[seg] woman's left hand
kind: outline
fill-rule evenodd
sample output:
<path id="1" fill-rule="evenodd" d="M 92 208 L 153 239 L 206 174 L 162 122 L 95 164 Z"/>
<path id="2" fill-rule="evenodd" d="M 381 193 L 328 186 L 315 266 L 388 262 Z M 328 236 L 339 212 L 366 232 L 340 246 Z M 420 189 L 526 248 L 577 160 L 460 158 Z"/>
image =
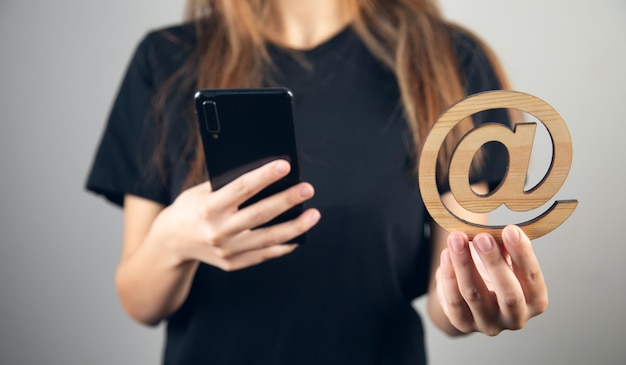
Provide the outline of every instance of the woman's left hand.
<path id="1" fill-rule="evenodd" d="M 480 332 L 493 336 L 506 329 L 515 330 L 523 328 L 529 319 L 544 312 L 548 303 L 547 288 L 537 259 L 528 238 L 518 226 L 508 226 L 502 231 L 503 245 L 498 245 L 492 236 L 484 233 L 478 234 L 471 243 L 464 233 L 455 232 L 449 235 L 447 241 L 447 248 L 442 251 L 436 275 L 437 296 L 444 313 L 455 328 L 464 333 Z"/>

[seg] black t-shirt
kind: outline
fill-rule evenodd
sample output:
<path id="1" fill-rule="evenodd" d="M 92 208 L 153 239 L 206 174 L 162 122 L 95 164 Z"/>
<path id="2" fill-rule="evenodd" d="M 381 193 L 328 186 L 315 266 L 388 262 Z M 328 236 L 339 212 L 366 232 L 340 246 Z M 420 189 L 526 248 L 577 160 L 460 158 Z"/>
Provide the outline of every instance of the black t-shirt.
<path id="1" fill-rule="evenodd" d="M 308 68 L 277 47 L 269 47 L 277 71 L 274 75 L 274 83 L 291 89 L 295 97 L 295 117 L 302 177 L 316 188 L 316 196 L 306 205 L 319 208 L 322 219 L 308 234 L 308 241 L 290 255 L 239 271 L 227 273 L 208 265 L 200 264 L 187 300 L 180 309 L 168 318 L 164 363 L 172 364 L 421 364 L 426 362 L 421 320 L 410 303 L 427 290 L 431 247 L 425 237 L 424 226 L 428 219 L 412 168 L 410 133 L 403 117 L 398 86 L 393 74 L 374 58 L 349 27 L 315 49 L 303 53 L 308 63 Z M 147 177 L 144 171 L 151 152 L 150 143 L 140 143 L 150 132 L 151 104 L 156 90 L 189 55 L 194 38 L 191 26 L 180 26 L 152 32 L 140 43 L 131 62 L 114 105 L 87 183 L 88 189 L 120 205 L 125 194 L 134 194 L 167 205 L 178 195 L 187 172 L 187 160 L 169 146 L 164 162 L 169 173 L 164 180 Z M 460 33 L 455 44 L 469 94 L 500 87 L 484 54 L 470 37 Z M 170 101 L 165 110 L 187 109 L 194 99 L 191 93 Z M 501 154 L 490 154 L 500 172 L 483 174 L 488 181 L 499 175 L 507 158 Z M 485 115 L 488 120 L 506 122 L 504 114 Z"/>

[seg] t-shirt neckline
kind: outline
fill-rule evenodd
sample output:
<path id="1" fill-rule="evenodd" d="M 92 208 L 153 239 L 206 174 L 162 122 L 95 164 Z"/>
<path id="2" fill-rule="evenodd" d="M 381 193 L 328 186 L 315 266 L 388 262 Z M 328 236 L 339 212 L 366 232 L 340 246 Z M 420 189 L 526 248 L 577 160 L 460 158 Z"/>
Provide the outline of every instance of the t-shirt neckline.
<path id="1" fill-rule="evenodd" d="M 308 59 L 321 56 L 331 51 L 337 50 L 340 46 L 349 36 L 352 32 L 352 28 L 351 25 L 346 25 L 337 32 L 317 45 L 307 49 L 296 49 L 279 45 L 272 43 L 269 45 L 273 48 L 285 53 L 295 53 L 303 55 Z"/>

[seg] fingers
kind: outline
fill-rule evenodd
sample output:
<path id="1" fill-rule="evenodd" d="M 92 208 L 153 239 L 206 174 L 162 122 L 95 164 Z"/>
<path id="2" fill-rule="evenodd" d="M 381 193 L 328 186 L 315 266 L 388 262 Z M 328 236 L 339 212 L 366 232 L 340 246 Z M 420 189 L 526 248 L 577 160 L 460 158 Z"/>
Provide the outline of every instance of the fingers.
<path id="1" fill-rule="evenodd" d="M 486 234 L 479 234 L 474 239 L 473 244 L 484 266 L 492 285 L 495 296 L 500 313 L 499 316 L 503 326 L 509 329 L 518 329 L 524 326 L 528 318 L 528 310 L 526 304 L 525 295 L 521 285 L 513 271 L 504 257 L 494 238 Z"/>
<path id="2" fill-rule="evenodd" d="M 295 237 L 302 235 L 313 227 L 320 219 L 320 214 L 318 210 L 314 209 L 308 209 L 295 219 L 268 227 L 245 231 L 220 244 L 215 244 L 214 249 L 221 258 L 228 260 L 237 260 L 238 256 L 247 255 L 248 252 L 261 250 L 275 246 L 287 246 L 283 244 Z"/>
<path id="3" fill-rule="evenodd" d="M 547 289 L 539 262 L 532 248 L 531 242 L 520 228 L 511 225 L 506 227 L 503 232 L 503 242 L 505 247 L 511 258 L 513 271 L 523 291 L 529 311 L 529 316 L 534 316 L 542 313 L 546 310 L 548 303 L 548 296 Z"/>
<path id="4" fill-rule="evenodd" d="M 233 210 L 252 197 L 266 187 L 285 176 L 290 172 L 290 164 L 284 160 L 277 160 L 266 164 L 256 169 L 242 175 L 225 186 L 215 193 L 213 203 L 213 208 L 220 210 L 226 208 Z"/>
<path id="5" fill-rule="evenodd" d="M 214 266 L 220 268 L 225 271 L 233 271 L 256 265 L 269 260 L 283 256 L 292 252 L 297 248 L 298 244 L 291 244 L 287 245 L 283 243 L 306 232 L 319 221 L 320 217 L 319 211 L 315 209 L 310 209 L 301 214 L 297 219 L 269 227 L 245 232 L 233 239 L 233 242 L 215 246 L 205 252 L 207 256 L 204 262 L 212 262 Z"/>
<path id="6" fill-rule="evenodd" d="M 207 257 L 201 259 L 227 271 L 236 270 L 260 263 L 264 261 L 290 253 L 297 246 L 284 244 L 293 238 L 301 235 L 313 227 L 320 220 L 320 212 L 315 209 L 309 209 L 295 219 L 268 227 L 252 229 L 269 221 L 292 207 L 309 199 L 314 195 L 314 188 L 309 183 L 300 183 L 286 190 L 273 195 L 245 208 L 227 215 L 227 219 L 216 220 L 210 223 L 211 229 L 207 230 L 206 246 L 202 255 Z"/>
<path id="7" fill-rule="evenodd" d="M 291 208 L 313 197 L 314 193 L 313 187 L 307 183 L 301 183 L 274 195 L 264 199 L 239 211 L 227 222 L 225 222 L 222 228 L 226 235 L 233 235 L 245 230 L 251 229 L 266 223 Z"/>
<path id="8" fill-rule="evenodd" d="M 243 269 L 252 266 L 260 264 L 266 261 L 286 255 L 292 252 L 297 248 L 297 244 L 292 244 L 288 245 L 278 245 L 259 250 L 249 251 L 244 252 L 232 258 L 224 258 L 218 259 L 214 266 L 228 272 Z"/>
<path id="9" fill-rule="evenodd" d="M 519 227 L 509 226 L 503 230 L 503 246 L 498 245 L 494 238 L 487 234 L 476 235 L 471 245 L 463 233 L 452 233 L 448 238 L 448 248 L 443 251 L 437 278 L 441 283 L 438 294 L 444 310 L 453 325 L 462 332 L 479 331 L 490 335 L 494 335 L 505 329 L 518 329 L 523 327 L 530 318 L 543 312 L 547 305 L 547 290 L 539 264 L 528 238 Z"/>
<path id="10" fill-rule="evenodd" d="M 447 251 L 451 265 L 446 265 L 447 256 L 442 255 L 443 266 L 454 272 L 444 275 L 444 289 L 451 314 L 450 318 L 453 325 L 463 332 L 469 332 L 476 329 L 485 329 L 491 327 L 491 323 L 497 321 L 493 314 L 497 312 L 497 304 L 494 300 L 493 295 L 489 290 L 480 274 L 472 257 L 468 240 L 466 234 L 454 233 L 448 236 L 448 247 Z M 460 302 L 464 302 L 469 312 L 462 308 Z"/>
<path id="11" fill-rule="evenodd" d="M 452 325 L 459 330 L 466 333 L 471 332 L 475 330 L 473 316 L 465 298 L 461 295 L 454 268 L 451 259 L 449 249 L 443 249 L 440 259 L 441 263 L 437 273 L 438 291 L 437 293 L 444 312 L 448 317 Z"/>
<path id="12" fill-rule="evenodd" d="M 194 215 L 181 221 L 181 225 L 190 229 L 179 229 L 181 238 L 178 249 L 184 256 L 230 271 L 254 265 L 292 252 L 296 246 L 283 244 L 307 231 L 320 220 L 320 213 L 315 209 L 309 209 L 298 217 L 289 221 L 263 228 L 256 228 L 266 223 L 293 207 L 313 197 L 314 188 L 309 183 L 300 183 L 285 190 L 272 195 L 242 209 L 238 207 L 265 188 L 288 174 L 290 170 L 290 164 L 284 160 L 275 160 L 242 175 L 217 191 L 212 191 L 210 183 L 203 183 L 182 193 L 172 205 L 177 213 L 184 216 L 191 206 Z"/>

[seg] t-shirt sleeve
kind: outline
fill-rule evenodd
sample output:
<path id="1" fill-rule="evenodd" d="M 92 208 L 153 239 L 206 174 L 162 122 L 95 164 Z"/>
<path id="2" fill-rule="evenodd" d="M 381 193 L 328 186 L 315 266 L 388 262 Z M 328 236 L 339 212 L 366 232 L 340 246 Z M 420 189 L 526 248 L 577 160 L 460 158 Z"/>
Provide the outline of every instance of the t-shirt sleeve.
<path id="1" fill-rule="evenodd" d="M 156 131 L 154 127 L 153 104 L 155 89 L 148 56 L 151 48 L 150 36 L 146 36 L 139 44 L 129 64 L 114 102 L 87 178 L 86 189 L 118 205 L 123 205 L 123 199 L 126 194 L 135 195 L 167 205 L 169 194 L 166 183 L 151 167 L 150 162 L 154 153 L 156 142 Z"/>
<path id="2" fill-rule="evenodd" d="M 470 36 L 466 34 L 460 34 L 457 39 L 457 52 L 465 77 L 464 87 L 467 95 L 470 95 L 485 91 L 502 89 L 502 86 L 490 61 L 484 49 Z M 506 174 L 508 163 L 508 154 L 505 147 L 499 143 L 493 142 L 485 144 L 482 149 L 483 157 L 481 167 L 470 175 L 470 183 L 487 182 L 491 191 L 495 189 Z M 493 109 L 480 112 L 472 116 L 475 127 L 488 123 L 499 123 L 507 126 L 511 124 L 509 113 L 504 109 Z"/>

